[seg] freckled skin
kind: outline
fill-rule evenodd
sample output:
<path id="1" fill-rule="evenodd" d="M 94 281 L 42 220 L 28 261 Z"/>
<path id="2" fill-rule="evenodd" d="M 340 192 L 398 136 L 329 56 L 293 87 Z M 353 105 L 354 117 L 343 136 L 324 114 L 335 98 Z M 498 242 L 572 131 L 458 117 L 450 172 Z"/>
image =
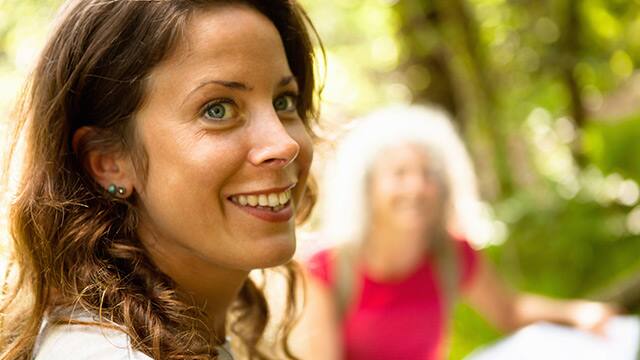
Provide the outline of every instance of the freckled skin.
<path id="1" fill-rule="evenodd" d="M 137 180 L 134 185 L 140 197 L 141 213 L 140 236 L 154 261 L 183 287 L 199 289 L 205 281 L 215 282 L 221 289 L 231 279 L 243 279 L 249 270 L 282 264 L 291 258 L 295 249 L 294 219 L 279 223 L 267 222 L 246 213 L 228 200 L 231 195 L 297 184 L 292 192 L 293 207 L 297 206 L 302 196 L 312 157 L 311 141 L 302 121 L 295 110 L 279 111 L 274 108 L 274 101 L 285 93 L 298 91 L 295 79 L 283 85 L 282 80 L 292 76 L 281 39 L 274 25 L 256 10 L 240 5 L 230 5 L 194 14 L 185 32 L 185 38 L 169 56 L 151 72 L 146 101 L 136 117 L 138 132 L 149 158 L 149 170 L 145 184 Z M 207 118 L 206 105 L 224 98 L 227 120 Z M 214 83 L 199 86 L 210 80 L 231 81 L 243 84 L 245 88 L 232 87 Z"/>

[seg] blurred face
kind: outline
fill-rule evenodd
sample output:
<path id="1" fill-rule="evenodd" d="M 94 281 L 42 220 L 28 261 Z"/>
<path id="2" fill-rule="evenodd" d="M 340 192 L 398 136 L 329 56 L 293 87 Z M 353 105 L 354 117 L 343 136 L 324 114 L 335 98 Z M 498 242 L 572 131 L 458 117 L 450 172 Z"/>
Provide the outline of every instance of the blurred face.
<path id="1" fill-rule="evenodd" d="M 182 259 L 182 264 L 189 265 L 188 258 L 225 268 L 244 270 L 281 264 L 289 259 L 295 250 L 294 215 L 302 195 L 312 156 L 311 142 L 304 125 L 296 110 L 298 86 L 291 72 L 279 34 L 271 21 L 250 7 L 230 5 L 194 14 L 186 28 L 185 37 L 169 57 L 152 71 L 149 81 L 147 99 L 137 116 L 137 130 L 148 156 L 148 173 L 145 181 L 134 185 L 139 195 L 141 213 L 140 236 L 151 253 L 161 254 L 168 259 Z"/>
<path id="2" fill-rule="evenodd" d="M 372 221 L 377 225 L 384 225 L 400 231 L 413 231 L 419 233 L 427 234 L 433 225 L 443 217 L 443 203 L 438 179 L 436 174 L 430 166 L 429 160 L 423 149 L 416 145 L 407 144 L 387 149 L 383 152 L 371 170 L 369 187 L 370 201 L 372 212 Z"/>

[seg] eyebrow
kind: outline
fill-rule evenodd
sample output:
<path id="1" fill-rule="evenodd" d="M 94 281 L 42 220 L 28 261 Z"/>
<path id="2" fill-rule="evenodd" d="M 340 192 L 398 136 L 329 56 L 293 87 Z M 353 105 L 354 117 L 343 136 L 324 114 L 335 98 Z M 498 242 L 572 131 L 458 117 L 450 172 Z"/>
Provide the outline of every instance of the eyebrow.
<path id="1" fill-rule="evenodd" d="M 285 86 L 292 82 L 296 80 L 295 76 L 291 75 L 292 76 L 288 76 L 281 79 L 278 85 L 279 87 Z"/>
<path id="2" fill-rule="evenodd" d="M 212 79 L 214 80 L 206 80 L 202 82 L 189 93 L 189 96 L 201 88 L 208 85 L 213 84 L 221 85 L 221 86 L 236 90 L 249 91 L 253 90 L 253 88 L 241 82 L 233 81 L 218 80 Z"/>
<path id="3" fill-rule="evenodd" d="M 202 81 L 198 86 L 197 86 L 192 90 L 189 93 L 185 98 L 185 102 L 190 96 L 201 88 L 208 85 L 213 84 L 219 85 L 231 89 L 245 91 L 252 91 L 254 87 L 251 87 L 244 83 L 236 81 L 231 81 L 212 79 Z M 282 87 L 287 85 L 296 80 L 296 76 L 290 75 L 292 76 L 286 76 L 281 79 L 278 84 L 278 87 Z"/>

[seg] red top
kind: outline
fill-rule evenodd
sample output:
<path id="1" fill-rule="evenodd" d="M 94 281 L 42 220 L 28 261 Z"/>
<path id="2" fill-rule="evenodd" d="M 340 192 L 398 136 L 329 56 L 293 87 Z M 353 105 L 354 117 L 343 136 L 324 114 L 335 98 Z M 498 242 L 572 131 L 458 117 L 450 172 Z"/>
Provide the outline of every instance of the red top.
<path id="1" fill-rule="evenodd" d="M 361 293 L 353 295 L 353 301 L 346 312 L 342 327 L 345 360 L 438 360 L 442 358 L 442 345 L 444 341 L 444 328 L 441 290 L 437 284 L 439 280 L 428 256 L 417 268 L 403 279 L 382 282 L 371 278 L 361 266 L 357 268 L 358 273 L 355 281 Z M 333 252 L 325 250 L 312 257 L 309 264 L 309 270 L 313 276 L 332 289 L 334 280 L 333 270 L 335 257 Z M 461 288 L 467 287 L 476 272 L 478 256 L 466 241 L 456 241 L 460 258 Z"/>

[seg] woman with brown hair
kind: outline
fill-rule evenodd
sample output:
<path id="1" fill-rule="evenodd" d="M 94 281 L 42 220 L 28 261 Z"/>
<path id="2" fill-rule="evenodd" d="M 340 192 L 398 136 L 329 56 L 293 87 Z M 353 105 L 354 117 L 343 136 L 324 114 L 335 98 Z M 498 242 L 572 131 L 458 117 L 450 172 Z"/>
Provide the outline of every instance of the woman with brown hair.
<path id="1" fill-rule="evenodd" d="M 25 138 L 26 155 L 16 199 L 10 208 L 14 261 L 9 269 L 2 310 L 1 359 L 112 359 L 229 358 L 227 337 L 231 339 L 234 351 L 248 358 L 292 357 L 286 342 L 295 311 L 296 268 L 289 261 L 295 249 L 295 219 L 304 215 L 306 182 L 313 153 L 309 122 L 315 118 L 313 52 L 304 11 L 292 0 L 175 0 L 167 1 L 71 0 L 66 4 L 30 79 L 19 111 L 18 130 Z M 282 265 L 289 284 L 287 308 L 279 339 L 279 354 L 269 354 L 259 345 L 270 314 L 262 290 L 247 276 L 251 270 Z"/>

